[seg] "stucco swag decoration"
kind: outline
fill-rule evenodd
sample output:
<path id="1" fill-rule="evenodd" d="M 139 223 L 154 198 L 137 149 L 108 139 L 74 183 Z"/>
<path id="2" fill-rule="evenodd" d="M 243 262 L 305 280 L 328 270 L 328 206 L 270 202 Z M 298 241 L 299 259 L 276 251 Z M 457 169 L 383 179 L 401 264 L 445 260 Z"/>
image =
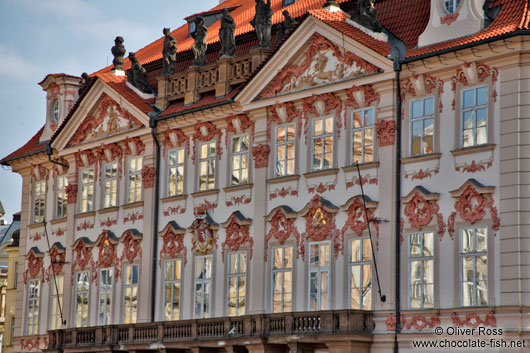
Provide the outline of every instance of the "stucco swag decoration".
<path id="1" fill-rule="evenodd" d="M 229 148 L 228 144 L 229 138 L 229 133 L 236 135 L 245 132 L 250 128 L 250 137 L 254 137 L 255 131 L 255 123 L 249 119 L 247 115 L 243 114 L 239 114 L 241 115 L 236 115 L 230 116 L 226 118 L 227 128 L 226 126 L 225 141 L 225 147 L 228 151 Z"/>
<path id="2" fill-rule="evenodd" d="M 141 244 L 142 238 L 142 234 L 138 230 L 134 229 L 129 229 L 123 233 L 119 240 L 119 241 L 123 242 L 123 247 L 122 254 L 119 260 L 120 265 L 123 269 L 123 262 L 126 260 L 131 265 L 137 257 L 141 262 L 142 254 Z"/>
<path id="3" fill-rule="evenodd" d="M 168 149 L 178 148 L 184 146 L 185 146 L 187 155 L 189 155 L 190 140 L 188 135 L 187 137 L 180 129 L 172 129 L 164 131 L 163 150 L 163 154 L 165 157 Z"/>
<path id="4" fill-rule="evenodd" d="M 156 174 L 156 170 L 154 166 L 144 166 L 141 171 L 141 172 L 143 187 L 147 189 L 148 188 L 152 188 L 154 185 L 155 178 Z"/>
<path id="5" fill-rule="evenodd" d="M 76 240 L 73 245 L 74 256 L 74 260 L 72 266 L 72 272 L 71 283 L 74 284 L 74 275 L 77 269 L 80 271 L 85 271 L 89 265 L 91 269 L 95 269 L 95 263 L 92 256 L 92 250 L 94 245 L 87 237 L 83 237 Z"/>
<path id="6" fill-rule="evenodd" d="M 108 230 L 103 230 L 94 244 L 98 249 L 98 259 L 95 264 L 93 268 L 93 273 L 92 280 L 97 281 L 99 269 L 113 267 L 114 269 L 114 280 L 117 281 L 120 277 L 119 261 L 117 253 L 117 248 L 118 240 L 112 232 Z"/>
<path id="7" fill-rule="evenodd" d="M 335 110 L 336 116 L 337 133 L 339 137 L 342 126 L 341 114 L 343 107 L 340 97 L 332 93 L 324 93 L 326 94 L 316 95 L 314 94 L 310 97 L 303 99 L 303 114 L 304 120 L 305 142 L 307 143 L 309 132 L 308 133 L 309 118 L 309 114 L 312 114 L 316 116 L 321 116 L 328 115 L 330 111 Z"/>
<path id="8" fill-rule="evenodd" d="M 194 126 L 195 133 L 192 137 L 194 145 L 193 150 L 192 159 L 194 163 L 196 159 L 197 145 L 197 141 L 206 142 L 211 140 L 216 136 L 216 147 L 217 157 L 220 159 L 222 155 L 222 151 L 221 142 L 222 131 L 216 128 L 214 124 L 210 122 L 197 122 Z"/>
<path id="9" fill-rule="evenodd" d="M 443 108 L 443 104 L 440 98 L 443 91 L 443 81 L 440 79 L 427 74 L 414 74 L 409 78 L 405 82 L 401 87 L 401 100 L 404 102 L 407 96 L 412 97 L 421 97 L 426 95 L 435 94 L 439 102 L 439 112 L 441 113 Z M 404 113 L 405 105 L 403 105 L 402 118 L 404 117 Z"/>
<path id="10" fill-rule="evenodd" d="M 303 261 L 305 252 L 303 240 L 294 223 L 295 223 L 298 214 L 288 206 L 278 206 L 270 212 L 270 214 L 266 217 L 266 221 L 270 223 L 270 229 L 265 238 L 265 253 L 264 257 L 266 262 L 268 257 L 268 249 L 269 241 L 273 238 L 278 241 L 279 245 L 284 245 L 291 235 L 293 235 L 295 239 L 296 254 L 298 258 L 301 254 Z"/>
<path id="11" fill-rule="evenodd" d="M 341 208 L 347 213 L 348 217 L 344 225 L 341 230 L 341 234 L 343 239 L 348 230 L 351 230 L 357 236 L 362 236 L 364 231 L 367 230 L 370 224 L 370 219 L 375 218 L 374 213 L 378 205 L 378 202 L 372 201 L 369 197 L 365 196 L 366 206 L 366 211 L 364 205 L 362 195 L 357 195 L 348 200 Z M 372 223 L 376 231 L 376 248 L 379 248 L 379 223 Z M 366 216 L 366 215 L 368 215 L 368 220 Z"/>
<path id="12" fill-rule="evenodd" d="M 255 168 L 266 168 L 268 165 L 269 159 L 270 147 L 267 145 L 263 144 L 259 144 L 252 147 L 252 154 L 254 158 L 255 166 Z"/>
<path id="13" fill-rule="evenodd" d="M 254 241 L 250 234 L 250 228 L 251 220 L 244 217 L 239 211 L 234 211 L 226 222 L 222 223 L 222 225 L 225 229 L 226 239 L 222 244 L 222 259 L 224 263 L 226 249 L 232 251 L 238 251 L 241 246 L 247 244 L 249 248 L 249 259 L 252 259 Z"/>
<path id="14" fill-rule="evenodd" d="M 419 231 L 420 231 L 429 225 L 434 218 L 437 225 L 437 233 L 441 240 L 445 232 L 446 226 L 443 220 L 443 215 L 439 211 L 439 207 L 438 203 L 439 195 L 438 193 L 432 193 L 423 187 L 421 186 L 417 186 L 406 196 L 401 199 L 402 203 L 404 206 L 404 214 L 406 217 L 410 228 Z"/>
<path id="15" fill-rule="evenodd" d="M 409 321 L 404 314 L 401 313 L 400 316 L 401 329 L 410 329 L 414 328 L 421 332 L 425 327 L 433 328 L 441 326 L 441 321 L 438 313 L 435 313 L 429 318 L 423 315 L 414 315 Z M 396 326 L 396 316 L 392 313 L 387 317 L 386 322 L 386 329 L 389 331 L 394 331 Z"/>
<path id="16" fill-rule="evenodd" d="M 159 266 L 161 266 L 163 258 L 168 259 L 174 259 L 180 256 L 183 258 L 184 267 L 187 263 L 187 248 L 184 244 L 184 237 L 186 233 L 185 229 L 180 227 L 175 221 L 170 221 L 158 235 L 162 237 L 163 243 L 160 252 Z"/>
<path id="17" fill-rule="evenodd" d="M 377 105 L 380 101 L 380 94 L 373 89 L 372 85 L 365 85 L 357 86 L 353 85 L 353 86 L 345 91 L 347 97 L 343 104 L 344 108 L 349 106 L 355 109 L 359 109 L 363 107 L 369 107 L 374 101 Z M 347 126 L 347 121 L 348 115 L 346 109 L 344 109 L 344 126 Z"/>
<path id="18" fill-rule="evenodd" d="M 279 125 L 286 123 L 290 123 L 296 119 L 297 126 L 298 136 L 300 136 L 302 125 L 302 113 L 295 106 L 293 102 L 283 102 L 285 103 L 276 102 L 273 106 L 269 108 L 270 115 L 268 116 L 267 125 L 267 135 L 270 143 L 273 135 L 272 132 L 272 124 L 273 122 Z"/>
<path id="19" fill-rule="evenodd" d="M 396 124 L 394 120 L 386 119 L 380 119 L 375 124 L 375 130 L 378 140 L 380 148 L 381 147 L 387 146 L 391 146 L 395 143 Z"/>

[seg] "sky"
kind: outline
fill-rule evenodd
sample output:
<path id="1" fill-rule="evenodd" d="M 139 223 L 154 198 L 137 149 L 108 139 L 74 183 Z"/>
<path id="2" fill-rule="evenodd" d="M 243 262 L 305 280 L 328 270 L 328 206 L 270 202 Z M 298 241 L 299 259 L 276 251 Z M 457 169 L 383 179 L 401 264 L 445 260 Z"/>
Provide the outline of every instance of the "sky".
<path id="1" fill-rule="evenodd" d="M 49 73 L 64 73 L 80 76 L 82 72 L 92 73 L 112 63 L 110 48 L 114 45 L 114 38 L 119 35 L 124 37 L 127 51 L 136 51 L 162 36 L 162 29 L 169 26 L 172 30 L 184 24 L 184 17 L 213 8 L 220 0 L 155 0 L 151 1 L 111 0 L 0 0 L 0 129 L 2 138 L 0 144 L 0 159 L 22 146 L 38 131 L 45 121 L 46 94 L 38 84 Z M 22 178 L 5 167 L 0 166 L 0 199 L 6 212 L 4 219 L 7 223 L 11 223 L 13 213 L 20 211 Z"/>

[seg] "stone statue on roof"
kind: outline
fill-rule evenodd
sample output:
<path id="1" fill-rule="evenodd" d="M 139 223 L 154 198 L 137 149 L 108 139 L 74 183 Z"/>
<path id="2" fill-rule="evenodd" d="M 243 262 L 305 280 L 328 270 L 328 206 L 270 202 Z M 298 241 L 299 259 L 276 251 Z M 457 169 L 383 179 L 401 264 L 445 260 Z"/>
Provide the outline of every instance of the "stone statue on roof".
<path id="1" fill-rule="evenodd" d="M 234 56 L 235 52 L 235 30 L 236 26 L 234 20 L 225 7 L 222 13 L 220 30 L 219 31 L 219 36 L 221 47 L 220 58 L 229 58 Z"/>
<path id="2" fill-rule="evenodd" d="M 255 0 L 256 2 L 254 19 L 249 23 L 255 28 L 256 34 L 258 38 L 258 48 L 272 49 L 271 36 L 272 19 L 273 11 L 269 0 L 265 4 L 264 0 Z"/>
<path id="3" fill-rule="evenodd" d="M 115 45 L 111 48 L 112 55 L 114 56 L 113 62 L 114 70 L 123 70 L 124 58 L 126 51 L 124 45 L 123 46 L 124 41 L 123 37 L 119 36 L 117 36 L 114 41 L 115 41 Z"/>
<path id="4" fill-rule="evenodd" d="M 131 63 L 131 68 L 127 74 L 129 82 L 135 87 L 143 93 L 153 93 L 152 89 L 148 82 L 147 77 L 146 71 L 140 63 L 136 57 L 134 52 L 129 52 L 129 59 Z"/>
<path id="5" fill-rule="evenodd" d="M 78 89 L 78 93 L 79 95 L 87 88 L 88 84 L 90 81 L 90 79 L 87 73 L 85 72 L 84 71 L 81 75 L 82 81 L 81 79 L 80 83 L 82 86 Z"/>
<path id="6" fill-rule="evenodd" d="M 195 30 L 190 34 L 194 38 L 194 42 L 192 46 L 192 49 L 194 56 L 193 66 L 201 66 L 206 64 L 206 52 L 207 46 L 206 42 L 207 36 L 207 28 L 204 24 L 204 20 L 202 16 L 197 16 L 194 20 L 195 26 Z"/>
<path id="7" fill-rule="evenodd" d="M 162 75 L 170 75 L 174 73 L 175 66 L 176 62 L 177 44 L 176 38 L 172 36 L 170 32 L 170 28 L 164 28 L 163 33 L 165 37 L 164 41 L 163 54 L 163 68 Z"/>
<path id="8" fill-rule="evenodd" d="M 369 29 L 375 32 L 382 32 L 382 27 L 377 18 L 376 10 L 374 4 L 376 0 L 358 0 L 357 9 L 353 13 L 351 17 L 352 20 Z"/>
<path id="9" fill-rule="evenodd" d="M 282 13 L 284 17 L 284 21 L 280 24 L 280 29 L 279 27 L 278 35 L 275 43 L 279 43 L 294 27 L 296 25 L 296 21 L 292 18 L 287 10 L 284 10 Z"/>

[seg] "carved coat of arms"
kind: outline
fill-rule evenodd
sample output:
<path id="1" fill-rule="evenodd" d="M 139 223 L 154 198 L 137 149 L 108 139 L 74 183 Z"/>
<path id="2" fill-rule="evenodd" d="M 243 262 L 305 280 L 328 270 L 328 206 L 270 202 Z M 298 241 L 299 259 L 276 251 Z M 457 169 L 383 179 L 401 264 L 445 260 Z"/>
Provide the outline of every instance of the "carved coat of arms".
<path id="1" fill-rule="evenodd" d="M 199 218 L 195 219 L 190 227 L 190 231 L 191 229 L 193 234 L 192 243 L 194 252 L 204 255 L 209 251 L 213 249 L 216 244 L 216 240 L 215 236 L 214 231 L 217 225 L 208 216 L 204 218 Z"/>

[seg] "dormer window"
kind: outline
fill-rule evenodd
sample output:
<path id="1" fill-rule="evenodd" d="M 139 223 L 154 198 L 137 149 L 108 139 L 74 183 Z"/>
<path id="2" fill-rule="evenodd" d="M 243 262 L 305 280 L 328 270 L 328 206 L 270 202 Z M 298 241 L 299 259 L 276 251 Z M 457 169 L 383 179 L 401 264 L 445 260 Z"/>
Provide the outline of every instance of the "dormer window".
<path id="1" fill-rule="evenodd" d="M 59 118 L 60 108 L 59 109 L 59 104 L 58 100 L 56 101 L 55 102 L 53 107 L 52 118 L 52 122 L 57 122 Z"/>
<path id="2" fill-rule="evenodd" d="M 446 13 L 451 14 L 455 12 L 458 7 L 460 3 L 460 0 L 443 0 L 444 2 L 444 9 Z"/>

